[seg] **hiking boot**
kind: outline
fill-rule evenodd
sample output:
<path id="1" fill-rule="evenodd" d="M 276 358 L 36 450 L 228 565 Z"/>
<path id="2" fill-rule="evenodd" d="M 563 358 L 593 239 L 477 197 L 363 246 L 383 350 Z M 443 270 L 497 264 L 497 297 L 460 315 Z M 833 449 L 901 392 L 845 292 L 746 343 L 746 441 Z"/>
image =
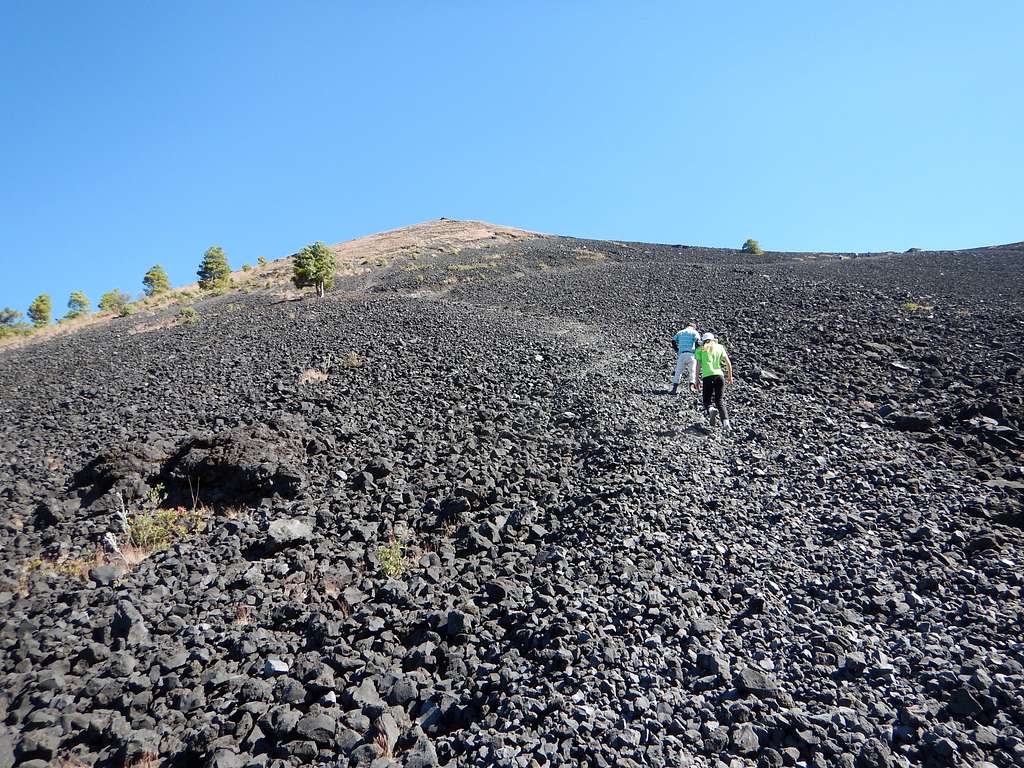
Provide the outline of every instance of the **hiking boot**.
<path id="1" fill-rule="evenodd" d="M 711 407 L 707 412 L 709 424 L 710 428 L 714 428 L 718 425 L 719 415 L 717 408 Z"/>
<path id="2" fill-rule="evenodd" d="M 722 427 L 724 431 L 727 431 L 731 430 L 731 424 L 729 419 L 724 419 L 722 423 Z"/>
<path id="3" fill-rule="evenodd" d="M 678 383 L 672 385 L 670 392 L 671 395 L 675 395 L 677 393 L 678 387 Z"/>

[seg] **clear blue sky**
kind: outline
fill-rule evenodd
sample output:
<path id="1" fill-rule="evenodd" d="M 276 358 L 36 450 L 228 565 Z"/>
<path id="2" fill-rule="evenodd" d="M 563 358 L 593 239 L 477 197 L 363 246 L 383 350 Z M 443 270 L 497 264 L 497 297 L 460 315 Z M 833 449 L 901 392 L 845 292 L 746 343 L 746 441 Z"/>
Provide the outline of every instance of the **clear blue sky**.
<path id="1" fill-rule="evenodd" d="M 480 219 L 558 234 L 737 247 L 749 235 L 771 250 L 871 250 L 969 247 L 1024 239 L 1024 2 L 881 2 L 469 2 L 93 2 L 0 0 L 0 260 L 0 301 L 23 311 L 38 292 L 49 291 L 60 314 L 72 289 L 84 289 L 93 301 L 114 286 L 137 293 L 144 270 L 161 261 L 175 284 L 190 282 L 205 247 L 222 244 L 234 265 L 285 255 L 316 239 L 334 242 L 439 216 Z"/>

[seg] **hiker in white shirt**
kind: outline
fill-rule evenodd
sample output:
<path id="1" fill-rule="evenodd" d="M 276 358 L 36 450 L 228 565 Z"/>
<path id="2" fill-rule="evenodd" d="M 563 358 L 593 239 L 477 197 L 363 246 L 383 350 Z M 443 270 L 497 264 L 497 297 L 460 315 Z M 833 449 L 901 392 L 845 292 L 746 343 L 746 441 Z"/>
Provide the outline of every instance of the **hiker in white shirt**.
<path id="1" fill-rule="evenodd" d="M 683 329 L 679 331 L 673 336 L 672 343 L 677 354 L 677 358 L 672 383 L 671 395 L 676 393 L 684 372 L 689 386 L 696 391 L 696 379 L 695 381 L 696 363 L 694 353 L 697 346 L 700 342 L 700 335 L 696 328 L 696 323 L 692 321 Z"/>

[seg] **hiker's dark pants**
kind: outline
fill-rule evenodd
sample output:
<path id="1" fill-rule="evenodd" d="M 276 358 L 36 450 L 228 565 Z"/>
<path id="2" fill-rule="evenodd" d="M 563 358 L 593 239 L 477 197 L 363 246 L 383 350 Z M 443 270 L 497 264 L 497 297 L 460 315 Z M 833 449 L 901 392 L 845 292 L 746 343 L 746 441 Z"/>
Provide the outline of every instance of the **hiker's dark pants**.
<path id="1" fill-rule="evenodd" d="M 724 376 L 718 375 L 703 377 L 702 382 L 703 408 L 706 412 L 709 408 L 713 399 L 716 406 L 723 420 L 728 419 L 727 412 L 722 397 L 725 383 Z"/>

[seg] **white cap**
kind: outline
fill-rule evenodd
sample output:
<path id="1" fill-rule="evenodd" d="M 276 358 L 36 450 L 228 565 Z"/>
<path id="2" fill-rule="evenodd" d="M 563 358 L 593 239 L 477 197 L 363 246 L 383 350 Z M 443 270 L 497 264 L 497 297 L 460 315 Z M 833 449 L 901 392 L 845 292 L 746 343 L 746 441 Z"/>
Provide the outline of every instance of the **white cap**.
<path id="1" fill-rule="evenodd" d="M 701 339 L 702 343 L 709 341 L 717 340 L 716 337 L 711 332 L 707 332 L 702 335 Z"/>

